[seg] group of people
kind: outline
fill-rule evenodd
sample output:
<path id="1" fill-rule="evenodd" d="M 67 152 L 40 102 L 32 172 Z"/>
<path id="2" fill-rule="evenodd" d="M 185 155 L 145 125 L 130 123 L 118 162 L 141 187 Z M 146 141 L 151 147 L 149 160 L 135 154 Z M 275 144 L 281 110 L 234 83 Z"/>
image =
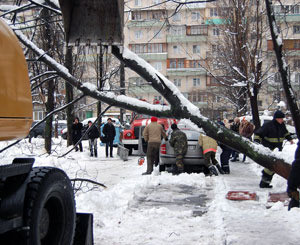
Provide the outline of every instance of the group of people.
<path id="1" fill-rule="evenodd" d="M 103 140 L 106 144 L 106 157 L 110 156 L 112 159 L 113 155 L 113 143 L 116 133 L 116 131 L 111 118 L 107 118 L 107 122 L 104 126 L 102 131 L 103 135 L 104 135 Z M 88 129 L 87 137 L 88 135 L 89 144 L 90 156 L 92 157 L 96 157 L 98 156 L 97 145 L 97 140 L 100 136 L 100 134 L 98 128 L 94 125 L 93 125 L 92 121 L 88 121 L 88 126 L 87 131 Z M 82 134 L 83 124 L 80 122 L 78 117 L 76 117 L 73 123 L 72 128 L 72 140 L 73 144 L 75 147 L 75 151 L 78 151 L 78 146 L 81 153 L 83 150 L 82 143 L 80 139 L 82 138 Z"/>
<path id="2" fill-rule="evenodd" d="M 218 118 L 218 123 L 223 126 L 228 128 L 245 137 L 251 140 L 253 133 L 255 134 L 254 140 L 269 148 L 273 150 L 277 147 L 281 152 L 282 148 L 283 142 L 286 139 L 293 143 L 290 133 L 288 132 L 284 123 L 285 114 L 279 110 L 274 113 L 273 120 L 263 125 L 263 126 L 256 130 L 253 124 L 244 117 L 242 120 L 235 118 L 232 123 L 227 125 Z M 239 153 L 228 146 L 218 142 L 210 137 L 200 134 L 198 141 L 199 144 L 202 148 L 206 167 L 208 168 L 210 175 L 226 174 L 230 173 L 229 161 L 231 156 L 232 156 L 231 162 L 239 161 Z M 169 140 L 162 126 L 157 123 L 157 117 L 151 117 L 151 123 L 146 126 L 143 133 L 144 139 L 148 143 L 147 154 L 147 171 L 142 175 L 151 174 L 153 170 L 153 166 L 158 164 L 160 144 L 162 139 Z M 171 127 L 172 131 L 169 143 L 174 149 L 176 156 L 176 163 L 172 172 L 177 174 L 183 172 L 184 167 L 183 162 L 183 158 L 186 153 L 188 148 L 186 135 L 178 128 L 176 124 L 172 124 Z M 270 183 L 274 174 L 275 173 L 265 167 L 262 172 L 262 177 L 259 186 L 262 188 L 272 188 Z M 221 166 L 216 159 L 217 145 L 221 147 L 222 151 L 220 155 Z M 245 154 L 243 157 L 243 162 L 247 159 Z"/>

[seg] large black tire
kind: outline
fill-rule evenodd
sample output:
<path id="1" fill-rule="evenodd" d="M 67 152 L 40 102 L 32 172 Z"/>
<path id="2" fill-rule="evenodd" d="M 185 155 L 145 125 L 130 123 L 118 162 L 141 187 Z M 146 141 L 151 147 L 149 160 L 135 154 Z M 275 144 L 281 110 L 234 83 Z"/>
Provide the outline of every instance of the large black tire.
<path id="1" fill-rule="evenodd" d="M 76 220 L 75 222 L 76 213 L 74 197 L 74 193 L 68 176 L 61 169 L 46 167 L 33 168 L 33 169 L 30 175 L 30 181 L 27 188 L 25 200 L 24 216 L 25 220 L 25 225 L 29 227 L 29 230 L 26 235 L 27 243 L 29 245 L 72 245 L 75 232 Z"/>
<path id="2" fill-rule="evenodd" d="M 133 152 L 133 148 L 129 148 L 129 156 L 131 156 Z"/>

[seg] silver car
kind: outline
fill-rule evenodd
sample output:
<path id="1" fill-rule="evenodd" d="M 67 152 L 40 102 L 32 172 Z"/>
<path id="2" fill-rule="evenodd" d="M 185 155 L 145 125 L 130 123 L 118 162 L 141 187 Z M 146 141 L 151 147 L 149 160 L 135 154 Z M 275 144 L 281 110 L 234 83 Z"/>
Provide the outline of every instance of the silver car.
<path id="1" fill-rule="evenodd" d="M 198 139 L 200 134 L 199 132 L 185 127 L 180 127 L 178 124 L 178 128 L 186 134 L 188 141 L 188 149 L 186 154 L 183 160 L 184 166 L 184 170 L 188 172 L 195 170 L 206 171 L 202 150 L 202 147 L 198 143 Z M 173 147 L 170 146 L 169 141 L 162 140 L 160 150 L 159 171 L 163 171 L 167 170 L 172 167 L 172 165 L 176 163 L 176 158 Z M 172 138 L 170 132 L 168 135 L 168 139 Z"/>

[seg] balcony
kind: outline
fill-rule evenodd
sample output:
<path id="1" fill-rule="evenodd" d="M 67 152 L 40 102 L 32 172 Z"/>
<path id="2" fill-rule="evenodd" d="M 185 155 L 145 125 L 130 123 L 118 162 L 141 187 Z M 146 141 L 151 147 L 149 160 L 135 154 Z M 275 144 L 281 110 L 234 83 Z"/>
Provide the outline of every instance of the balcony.
<path id="1" fill-rule="evenodd" d="M 281 22 L 300 22 L 300 14 L 294 14 L 292 15 L 276 15 L 275 17 L 276 21 Z"/>
<path id="2" fill-rule="evenodd" d="M 167 68 L 167 76 L 193 76 L 206 75 L 206 70 L 202 68 Z"/>
<path id="3" fill-rule="evenodd" d="M 138 54 L 138 56 L 148 61 L 151 60 L 166 60 L 167 58 L 167 53 L 142 53 Z"/>
<path id="4" fill-rule="evenodd" d="M 159 20 L 134 20 L 130 21 L 126 26 L 129 28 L 136 27 L 160 27 L 162 26 L 164 22 Z"/>
<path id="5" fill-rule="evenodd" d="M 171 35 L 167 35 L 167 43 L 173 43 L 190 42 L 206 42 L 207 38 L 207 36 L 200 35 L 188 36 L 179 36 Z"/>

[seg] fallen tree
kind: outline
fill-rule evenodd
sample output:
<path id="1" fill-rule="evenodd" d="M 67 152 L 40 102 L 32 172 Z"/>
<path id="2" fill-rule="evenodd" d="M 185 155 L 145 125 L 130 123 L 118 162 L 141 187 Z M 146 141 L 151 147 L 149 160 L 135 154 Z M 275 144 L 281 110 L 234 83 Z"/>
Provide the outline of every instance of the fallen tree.
<path id="1" fill-rule="evenodd" d="M 145 61 L 129 50 L 125 48 L 122 54 L 117 46 L 113 46 L 112 53 L 122 62 L 128 67 L 137 73 L 142 77 L 167 100 L 170 106 L 153 105 L 143 101 L 123 95 L 118 95 L 112 92 L 103 92 L 97 90 L 96 86 L 90 83 L 83 83 L 70 74 L 65 67 L 58 63 L 28 39 L 19 31 L 14 31 L 19 39 L 25 46 L 29 48 L 38 56 L 40 60 L 44 62 L 50 67 L 57 72 L 57 74 L 79 90 L 84 94 L 111 105 L 141 113 L 159 117 L 173 117 L 177 119 L 186 119 L 190 121 L 190 124 L 203 129 L 207 135 L 228 146 L 246 155 L 260 165 L 268 168 L 284 178 L 288 178 L 291 166 L 288 160 L 281 159 L 279 155 L 260 145 L 258 145 L 209 119 L 201 115 L 200 110 L 183 96 L 176 86 L 160 73 Z"/>

